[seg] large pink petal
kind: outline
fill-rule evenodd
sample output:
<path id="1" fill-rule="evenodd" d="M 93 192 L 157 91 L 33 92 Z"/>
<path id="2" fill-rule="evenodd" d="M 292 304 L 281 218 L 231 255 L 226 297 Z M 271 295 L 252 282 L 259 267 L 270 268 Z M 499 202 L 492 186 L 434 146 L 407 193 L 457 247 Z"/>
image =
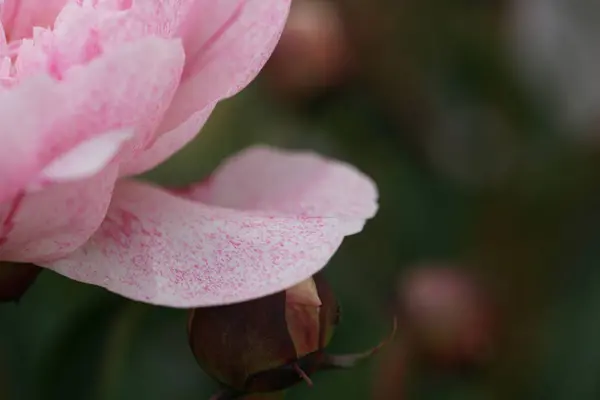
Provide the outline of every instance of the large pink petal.
<path id="1" fill-rule="evenodd" d="M 14 89 L 0 92 L 0 195 L 0 202 L 14 195 L 39 174 L 42 169 L 52 161 L 81 143 L 105 132 L 134 127 L 137 140 L 132 142 L 130 152 L 134 152 L 154 130 L 179 81 L 184 55 L 179 41 L 154 38 L 149 38 L 122 45 L 104 54 L 88 64 L 70 68 L 60 82 L 45 76 L 34 76 L 25 80 Z"/>
<path id="2" fill-rule="evenodd" d="M 101 173 L 86 180 L 76 182 L 54 185 L 37 192 L 30 193 L 22 197 L 16 197 L 14 201 L 5 203 L 4 213 L 0 212 L 1 227 L 0 250 L 0 260 L 37 262 L 64 256 L 87 241 L 103 220 L 109 204 L 117 174 L 117 167 L 113 166 L 106 169 Z"/>
<path id="3" fill-rule="evenodd" d="M 303 191 L 284 196 L 291 185 L 260 168 L 234 168 L 236 164 L 261 154 L 251 152 L 229 161 L 230 171 L 227 165 L 214 178 L 214 197 L 218 188 L 239 182 L 233 175 L 242 176 L 280 199 L 261 202 L 265 209 L 257 209 L 245 194 L 235 206 L 249 206 L 253 210 L 241 210 L 209 205 L 171 194 L 145 184 L 128 181 L 118 183 L 106 220 L 88 243 L 63 259 L 41 264 L 73 279 L 102 286 L 135 300 L 175 307 L 207 306 L 245 301 L 280 291 L 305 279 L 320 270 L 335 252 L 346 235 L 356 233 L 366 218 L 372 216 L 376 208 L 376 194 L 372 182 L 351 168 L 305 154 L 288 158 L 282 153 L 264 154 L 269 165 L 287 172 L 291 179 L 305 186 Z M 315 173 L 309 163 L 317 163 L 322 181 L 311 187 L 302 172 Z M 189 196 L 215 200 L 209 187 L 203 194 L 195 190 Z M 232 194 L 239 192 L 230 187 Z"/>
<path id="4" fill-rule="evenodd" d="M 246 212 L 209 206 L 176 197 L 158 189 L 132 182 L 120 182 L 106 219 L 99 230 L 88 243 L 65 258 L 54 262 L 41 264 L 73 279 L 102 286 L 132 299 L 162 305 L 181 307 L 207 306 L 247 300 L 272 293 L 303 280 L 324 266 L 340 244 L 345 233 L 337 219 L 271 217 L 259 212 Z"/>
<path id="5" fill-rule="evenodd" d="M 195 9 L 188 14 L 201 19 L 202 23 L 191 17 L 182 27 L 182 35 L 186 51 L 186 65 L 182 82 L 157 134 L 165 136 L 156 142 L 148 151 L 152 154 L 145 156 L 138 166 L 134 163 L 126 169 L 131 173 L 140 173 L 152 168 L 178 150 L 194 137 L 203 125 L 206 118 L 197 116 L 210 109 L 220 100 L 236 94 L 254 79 L 271 54 L 280 36 L 289 10 L 290 0 L 196 0 Z"/>

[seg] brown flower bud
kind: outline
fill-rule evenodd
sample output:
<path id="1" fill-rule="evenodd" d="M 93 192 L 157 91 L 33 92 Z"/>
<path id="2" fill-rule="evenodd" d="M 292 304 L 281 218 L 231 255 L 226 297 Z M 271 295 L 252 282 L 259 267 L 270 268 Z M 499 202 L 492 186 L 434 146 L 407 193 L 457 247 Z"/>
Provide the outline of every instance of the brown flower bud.
<path id="1" fill-rule="evenodd" d="M 4 262 L 0 262 L 0 302 L 18 301 L 35 281 L 42 269 L 35 265 L 27 263 Z"/>
<path id="2" fill-rule="evenodd" d="M 307 378 L 303 375 L 314 371 L 318 363 L 319 353 L 328 344 L 339 317 L 338 304 L 329 287 L 322 277 L 317 275 L 283 292 L 240 304 L 196 309 L 191 311 L 188 329 L 190 345 L 199 363 L 207 373 L 220 382 L 240 392 L 267 392 L 281 390 Z"/>
<path id="3" fill-rule="evenodd" d="M 316 371 L 331 368 L 345 368 L 353 366 L 357 361 L 370 355 L 372 351 L 358 355 L 336 356 L 327 355 L 324 351 L 332 336 L 340 317 L 340 310 L 335 296 L 322 276 L 318 274 L 285 291 L 244 303 L 222 306 L 193 309 L 188 322 L 188 331 L 190 346 L 200 366 L 212 377 L 228 388 L 214 399 L 222 400 L 236 398 L 251 393 L 264 393 L 281 391 L 303 380 L 311 385 L 310 375 Z"/>

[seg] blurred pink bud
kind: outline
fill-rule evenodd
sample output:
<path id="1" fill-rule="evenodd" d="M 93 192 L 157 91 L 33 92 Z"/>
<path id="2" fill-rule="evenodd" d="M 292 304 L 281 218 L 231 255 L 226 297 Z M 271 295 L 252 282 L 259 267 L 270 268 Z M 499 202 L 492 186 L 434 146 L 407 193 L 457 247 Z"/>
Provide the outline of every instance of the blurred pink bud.
<path id="1" fill-rule="evenodd" d="M 351 71 L 353 63 L 349 46 L 342 20 L 337 7 L 333 2 L 326 0 L 294 0 L 288 20 L 279 43 L 265 70 L 269 83 L 278 95 L 292 99 L 303 98 L 317 94 L 324 90 L 341 84 Z"/>
<path id="2" fill-rule="evenodd" d="M 495 319 L 492 304 L 486 293 L 467 272 L 450 266 L 425 265 L 414 269 L 403 279 L 400 292 L 400 301 L 409 343 L 416 352 L 435 364 L 444 366 L 475 365 L 487 361 L 493 345 Z"/>

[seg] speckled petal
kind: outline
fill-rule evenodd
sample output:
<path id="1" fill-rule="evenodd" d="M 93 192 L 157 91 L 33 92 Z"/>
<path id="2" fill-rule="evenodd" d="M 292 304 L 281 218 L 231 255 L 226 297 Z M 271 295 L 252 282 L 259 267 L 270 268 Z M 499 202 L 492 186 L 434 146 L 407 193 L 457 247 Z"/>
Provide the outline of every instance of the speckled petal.
<path id="1" fill-rule="evenodd" d="M 119 183 L 107 216 L 100 228 L 86 244 L 65 258 L 54 262 L 41 264 L 73 279 L 102 286 L 132 299 L 159 305 L 178 307 L 199 307 L 243 301 L 273 293 L 301 281 L 323 267 L 341 243 L 345 233 L 337 219 L 271 217 L 259 212 L 247 212 L 210 206 L 184 199 L 141 183 L 128 181 Z"/>
<path id="2" fill-rule="evenodd" d="M 257 147 L 230 159 L 206 185 L 174 195 L 146 184 L 125 180 L 118 183 L 106 220 L 88 243 L 65 258 L 54 262 L 41 264 L 73 279 L 102 286 L 135 300 L 175 307 L 198 307 L 246 301 L 280 291 L 306 279 L 324 267 L 347 235 L 355 233 L 376 210 L 376 192 L 371 181 L 351 168 L 307 153 L 293 154 Z M 239 193 L 239 199 L 225 208 L 214 203 L 228 186 L 231 194 Z M 243 177 L 255 183 L 256 189 L 245 185 L 245 192 L 239 192 L 236 186 Z M 281 171 L 274 174 L 267 168 L 261 168 L 255 163 L 261 157 L 266 165 Z M 277 174 L 287 174 L 292 183 L 277 178 Z M 267 194 L 262 201 L 255 201 L 263 190 Z M 213 204 L 199 203 L 200 198 L 210 200 Z M 294 182 L 302 185 L 291 192 Z"/>

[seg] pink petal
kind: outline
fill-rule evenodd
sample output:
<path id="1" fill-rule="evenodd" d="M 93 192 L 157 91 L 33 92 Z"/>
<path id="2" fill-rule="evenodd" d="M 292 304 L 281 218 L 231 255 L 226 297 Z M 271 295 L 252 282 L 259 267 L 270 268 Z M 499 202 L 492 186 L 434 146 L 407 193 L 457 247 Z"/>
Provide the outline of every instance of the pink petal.
<path id="1" fill-rule="evenodd" d="M 63 259 L 41 264 L 73 279 L 101 286 L 135 300 L 175 307 L 207 306 L 245 301 L 277 292 L 302 281 L 322 269 L 340 245 L 345 235 L 354 233 L 376 210 L 376 193 L 372 182 L 351 168 L 306 154 L 292 155 L 264 149 L 254 149 L 228 161 L 217 173 L 201 197 L 221 201 L 228 184 L 239 183 L 239 174 L 256 183 L 257 189 L 249 188 L 253 194 L 242 193 L 230 186 L 230 194 L 240 194 L 242 199 L 229 205 L 248 207 L 252 210 L 240 210 L 205 204 L 170 194 L 152 186 L 125 180 L 118 183 L 106 220 L 88 243 Z M 288 173 L 290 178 L 303 186 L 303 190 L 284 195 L 293 186 L 265 168 L 252 167 L 254 158 L 262 153 L 266 163 Z M 277 197 L 273 200 L 261 199 L 255 203 L 261 188 Z M 302 171 L 314 177 L 317 169 L 321 172 L 313 188 Z M 194 190 L 191 196 L 196 197 L 199 192 Z M 247 162 L 248 169 L 240 168 Z M 315 162 L 320 168 L 310 167 Z"/>
<path id="2" fill-rule="evenodd" d="M 158 137 L 154 143 L 147 149 L 141 152 L 134 158 L 131 161 L 122 163 L 120 170 L 120 176 L 129 176 L 138 174 L 151 169 L 165 160 L 184 146 L 197 135 L 199 130 L 204 125 L 214 108 L 214 104 L 209 106 L 196 113 L 185 122 L 173 130 Z"/>
<path id="3" fill-rule="evenodd" d="M 135 128 L 136 139 L 131 146 L 131 154 L 144 143 L 154 130 L 178 83 L 184 56 L 179 41 L 154 38 L 148 38 L 120 46 L 104 54 L 88 64 L 71 68 L 60 82 L 45 76 L 32 76 L 11 90 L 0 92 L 0 194 L 0 202 L 13 196 L 33 179 L 51 162 L 81 143 L 105 132 L 127 128 Z"/>
<path id="4" fill-rule="evenodd" d="M 3 0 L 1 7 L 0 17 L 5 28 L 10 37 L 10 40 L 16 40 L 32 36 L 32 31 L 34 26 L 46 27 L 52 27 L 55 19 L 59 12 L 69 0 Z"/>
<path id="5" fill-rule="evenodd" d="M 182 28 L 182 35 L 186 52 L 186 67 L 184 71 L 183 82 L 189 84 L 182 88 L 180 97 L 197 100 L 192 102 L 192 107 L 196 110 L 213 101 L 233 95 L 249 83 L 256 75 L 271 54 L 282 32 L 292 0 L 245 0 L 213 1 L 196 1 L 192 15 L 201 15 L 204 24 L 198 24 L 192 17 Z M 201 92 L 193 89 L 202 88 Z M 180 117 L 179 122 L 186 119 Z"/>
<path id="6" fill-rule="evenodd" d="M 0 230 L 0 260 L 36 262 L 61 257 L 69 253 L 84 243 L 98 227 L 103 219 L 109 204 L 117 174 L 117 167 L 113 166 L 106 169 L 99 174 L 84 181 L 54 185 L 43 190 L 25 195 L 20 201 L 14 202 L 14 212 L 10 213 L 11 208 L 6 206 L 8 202 L 2 208 L 6 212 L 0 214 L 1 225 Z"/>
<path id="7" fill-rule="evenodd" d="M 84 179 L 95 175 L 108 165 L 118 152 L 124 142 L 133 137 L 133 129 L 122 129 L 105 133 L 80 144 L 73 149 L 53 161 L 43 169 L 41 179 L 44 181 L 64 181 Z"/>
<path id="8" fill-rule="evenodd" d="M 0 20 L 0 55 L 4 56 L 6 54 L 7 48 L 7 44 L 3 21 Z M 2 5 L 0 5 L 1 9 Z"/>
<path id="9" fill-rule="evenodd" d="M 11 59 L 8 57 L 4 57 L 0 56 L 0 90 L 3 89 L 1 85 L 10 80 L 10 75 L 12 64 Z"/>
<path id="10" fill-rule="evenodd" d="M 41 264 L 73 279 L 102 286 L 132 299 L 160 305 L 179 307 L 206 306 L 236 302 L 262 296 L 282 289 L 306 278 L 324 266 L 340 244 L 344 234 L 337 219 L 269 217 L 262 214 L 212 207 L 173 196 L 161 190 L 140 183 L 120 182 L 106 219 L 97 233 L 81 248 L 61 260 Z"/>
<path id="11" fill-rule="evenodd" d="M 189 188 L 183 196 L 205 203 L 224 207 L 251 210 L 258 210 L 307 217 L 327 217 L 338 218 L 349 224 L 349 234 L 360 231 L 365 220 L 374 216 L 377 210 L 377 189 L 372 180 L 349 164 L 329 160 L 317 154 L 309 152 L 292 152 L 264 146 L 255 146 L 239 153 L 224 162 L 211 176 L 207 182 Z"/>
<path id="12" fill-rule="evenodd" d="M 186 144 L 201 128 L 206 118 L 203 113 L 213 107 L 216 102 L 237 93 L 252 81 L 270 56 L 279 38 L 286 19 L 291 0 L 231 0 L 227 1 L 197 0 L 193 11 L 189 15 L 198 16 L 203 23 L 198 23 L 195 18 L 191 18 L 180 28 L 186 51 L 186 64 L 183 81 L 176 94 L 162 124 L 158 129 L 158 134 L 166 137 L 157 140 L 149 150 L 151 155 L 145 156 L 138 166 L 134 164 L 127 168 L 130 174 L 144 172 L 163 161 Z"/>

